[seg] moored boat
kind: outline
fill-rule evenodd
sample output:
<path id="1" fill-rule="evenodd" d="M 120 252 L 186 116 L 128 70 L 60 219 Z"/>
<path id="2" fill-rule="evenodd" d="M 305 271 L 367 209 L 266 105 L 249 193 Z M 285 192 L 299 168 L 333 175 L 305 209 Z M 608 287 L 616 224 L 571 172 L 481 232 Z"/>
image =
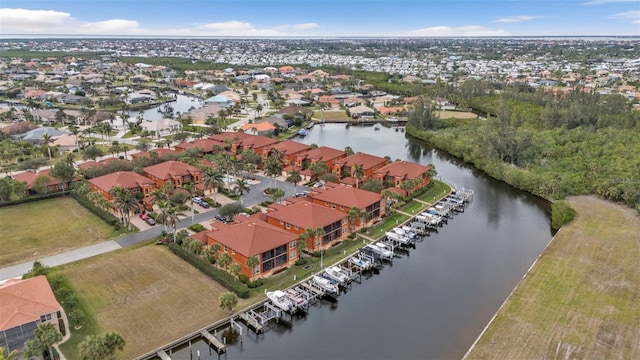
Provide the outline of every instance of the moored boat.
<path id="1" fill-rule="evenodd" d="M 337 294 L 339 291 L 338 285 L 333 283 L 328 279 L 318 275 L 314 275 L 312 279 L 315 284 L 326 292 L 329 293 Z"/>
<path id="2" fill-rule="evenodd" d="M 351 279 L 337 267 L 333 266 L 326 269 L 325 270 L 325 274 L 329 277 L 337 281 L 338 281 L 339 285 L 345 286 L 349 281 Z"/>
<path id="3" fill-rule="evenodd" d="M 291 312 L 294 308 L 293 304 L 288 298 L 285 292 L 280 290 L 276 290 L 271 292 L 267 292 L 266 294 L 269 299 L 273 304 L 282 310 L 286 312 Z"/>

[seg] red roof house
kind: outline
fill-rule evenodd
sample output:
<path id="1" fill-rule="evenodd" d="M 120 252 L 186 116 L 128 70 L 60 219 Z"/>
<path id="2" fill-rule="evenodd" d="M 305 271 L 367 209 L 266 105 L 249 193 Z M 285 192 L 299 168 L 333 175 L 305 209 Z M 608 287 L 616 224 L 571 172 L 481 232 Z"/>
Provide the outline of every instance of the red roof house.
<path id="1" fill-rule="evenodd" d="M 88 180 L 91 191 L 98 192 L 107 200 L 112 200 L 110 192 L 114 187 L 118 186 L 125 189 L 129 189 L 133 193 L 142 192 L 145 197 L 150 196 L 155 186 L 154 181 L 133 171 L 120 171 L 114 173 L 108 174 Z"/>
<path id="2" fill-rule="evenodd" d="M 327 183 L 324 187 L 316 188 L 306 197 L 315 204 L 337 210 L 346 214 L 352 208 L 356 208 L 366 211 L 369 215 L 365 218 L 357 218 L 353 225 L 356 227 L 361 227 L 368 221 L 373 221 L 384 215 L 385 211 L 384 200 L 380 194 L 365 190 L 333 183 Z"/>
<path id="3" fill-rule="evenodd" d="M 197 184 L 201 182 L 202 172 L 199 168 L 177 161 L 167 161 L 161 163 L 143 168 L 143 175 L 149 179 L 153 180 L 158 188 L 163 187 L 165 183 L 169 181 L 173 183 L 174 188 L 182 188 L 184 184 L 191 182 Z"/>
<path id="4" fill-rule="evenodd" d="M 336 176 L 340 177 L 344 177 L 343 174 L 354 177 L 354 164 L 362 167 L 364 173 L 360 180 L 363 181 L 372 177 L 374 171 L 387 164 L 387 159 L 380 157 L 360 152 L 357 153 L 342 159 L 337 160 L 334 162 L 333 171 Z"/>

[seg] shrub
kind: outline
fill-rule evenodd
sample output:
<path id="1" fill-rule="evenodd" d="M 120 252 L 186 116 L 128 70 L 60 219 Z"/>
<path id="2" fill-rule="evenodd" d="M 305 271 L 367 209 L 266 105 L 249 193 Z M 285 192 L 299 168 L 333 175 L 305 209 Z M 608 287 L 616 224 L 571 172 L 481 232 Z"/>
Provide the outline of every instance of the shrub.
<path id="1" fill-rule="evenodd" d="M 354 239 L 356 236 L 357 235 L 353 232 L 352 232 L 347 236 L 349 240 L 350 239 Z"/>
<path id="2" fill-rule="evenodd" d="M 58 328 L 63 337 L 66 335 L 66 329 L 64 324 L 64 320 L 61 318 L 59 318 L 58 321 Z"/>
<path id="3" fill-rule="evenodd" d="M 193 224 L 188 227 L 191 230 L 195 232 L 201 232 L 206 230 L 206 229 L 202 224 L 196 223 L 197 224 Z"/>
<path id="4" fill-rule="evenodd" d="M 212 198 L 208 197 L 204 197 L 203 200 L 208 203 L 211 207 L 220 207 L 221 205 L 221 204 L 213 200 Z"/>
<path id="5" fill-rule="evenodd" d="M 300 266 L 305 265 L 307 263 L 307 259 L 305 258 L 299 258 L 295 263 L 295 265 Z"/>
<path id="6" fill-rule="evenodd" d="M 574 219 L 576 213 L 574 209 L 571 208 L 568 202 L 564 200 L 560 200 L 553 203 L 551 207 L 552 213 L 552 220 L 551 224 L 553 229 L 558 230 L 564 225 L 570 222 Z"/>
<path id="7" fill-rule="evenodd" d="M 255 288 L 259 287 L 263 285 L 263 281 L 262 279 L 258 279 L 255 281 L 249 281 L 247 284 L 248 288 Z"/>
<path id="8" fill-rule="evenodd" d="M 96 206 L 92 201 L 88 199 L 84 196 L 73 192 L 71 192 L 71 196 L 80 204 L 88 210 L 94 214 L 99 217 L 104 221 L 114 226 L 119 223 L 118 219 L 114 215 L 107 211 L 103 209 Z"/>
<path id="9" fill-rule="evenodd" d="M 249 298 L 249 290 L 247 286 L 236 280 L 234 276 L 225 271 L 213 267 L 201 258 L 195 256 L 175 243 L 170 243 L 169 248 L 172 252 L 195 267 L 209 277 L 237 295 L 239 298 Z"/>
<path id="10" fill-rule="evenodd" d="M 362 227 L 360 230 L 361 234 L 362 232 L 363 234 L 368 232 L 368 227 L 364 226 L 366 227 Z"/>
<path id="11" fill-rule="evenodd" d="M 245 275 L 241 274 L 238 277 L 238 279 L 241 283 L 246 284 L 249 282 L 249 277 Z"/>
<path id="12" fill-rule="evenodd" d="M 0 203 L 0 207 L 5 206 L 10 206 L 37 201 L 54 198 L 60 197 L 63 195 L 62 192 L 53 192 L 55 193 L 50 193 L 42 195 L 34 195 L 26 197 L 21 199 L 10 201 Z"/>

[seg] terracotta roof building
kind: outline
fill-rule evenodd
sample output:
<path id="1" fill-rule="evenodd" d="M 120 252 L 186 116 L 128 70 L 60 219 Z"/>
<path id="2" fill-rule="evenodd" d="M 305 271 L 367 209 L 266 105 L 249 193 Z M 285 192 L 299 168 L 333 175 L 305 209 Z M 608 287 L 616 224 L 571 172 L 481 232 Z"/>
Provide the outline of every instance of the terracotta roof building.
<path id="1" fill-rule="evenodd" d="M 296 157 L 295 165 L 299 167 L 303 167 L 317 163 L 320 161 L 324 162 L 329 168 L 330 170 L 333 169 L 334 162 L 338 160 L 346 157 L 346 153 L 344 151 L 324 146 L 323 146 L 299 154 Z"/>
<path id="2" fill-rule="evenodd" d="M 60 191 L 64 188 L 66 191 L 70 186 L 70 182 L 65 182 L 64 185 L 61 181 L 50 175 L 50 169 L 46 169 L 39 172 L 28 171 L 18 174 L 16 174 L 12 177 L 17 181 L 22 182 L 26 182 L 29 193 L 32 194 L 36 193 L 38 189 L 35 189 L 33 186 L 37 178 L 44 177 L 49 180 L 46 184 L 44 189 L 39 189 L 47 193 L 51 192 Z"/>
<path id="3" fill-rule="evenodd" d="M 15 349 L 21 350 L 25 341 L 35 338 L 34 331 L 38 325 L 49 322 L 58 328 L 58 312 L 62 311 L 62 307 L 58 303 L 44 274 L 25 280 L 12 279 L 0 284 L 0 344 L 10 352 Z"/>
<path id="4" fill-rule="evenodd" d="M 133 171 L 121 171 L 109 174 L 108 174 L 88 180 L 91 191 L 98 192 L 107 200 L 112 200 L 110 190 L 117 186 L 128 189 L 133 193 L 141 192 L 145 197 L 151 195 L 151 193 L 155 187 L 154 181 Z"/>
<path id="5" fill-rule="evenodd" d="M 375 179 L 384 183 L 389 183 L 396 187 L 401 188 L 403 183 L 407 181 L 415 181 L 414 187 L 403 189 L 406 193 L 404 196 L 426 185 L 430 182 L 429 171 L 430 173 L 432 167 L 405 161 L 395 161 L 376 170 L 373 175 Z"/>
<path id="6" fill-rule="evenodd" d="M 263 148 L 261 155 L 264 163 L 271 154 L 277 152 L 282 155 L 282 161 L 284 166 L 295 164 L 297 156 L 300 154 L 310 150 L 312 148 L 308 145 L 304 144 L 295 141 L 287 140 L 288 141 L 283 141 L 273 145 Z"/>
<path id="7" fill-rule="evenodd" d="M 369 221 L 374 221 L 384 215 L 385 211 L 384 200 L 380 194 L 369 191 L 341 185 L 333 183 L 327 183 L 324 187 L 316 188 L 306 197 L 315 204 L 337 210 L 346 214 L 352 208 L 356 208 L 366 211 L 368 215 L 365 219 L 361 217 L 355 220 L 353 226 L 360 227 Z"/>
<path id="8" fill-rule="evenodd" d="M 169 181 L 173 183 L 174 188 L 182 188 L 184 184 L 192 182 L 196 184 L 201 183 L 202 172 L 199 168 L 177 161 L 168 161 L 143 168 L 143 175 L 149 179 L 153 180 L 157 188 L 163 187 Z"/>
<path id="9" fill-rule="evenodd" d="M 145 157 L 150 158 L 154 156 L 156 156 L 161 159 L 165 158 L 169 156 L 177 156 L 178 152 L 175 150 L 163 148 L 158 148 L 147 151 L 135 153 L 130 155 L 132 159 L 133 160 L 134 160 Z"/>
<path id="10" fill-rule="evenodd" d="M 230 254 L 234 261 L 241 265 L 241 273 L 249 277 L 256 276 L 267 276 L 285 267 L 290 266 L 298 259 L 297 243 L 298 235 L 285 231 L 262 220 L 257 216 L 253 216 L 242 222 L 220 227 L 220 229 L 206 232 L 206 238 L 208 246 L 217 243 L 221 245 L 221 251 Z M 259 257 L 259 265 L 252 269 L 247 266 L 247 259 L 253 256 Z"/>
<path id="11" fill-rule="evenodd" d="M 344 235 L 348 233 L 348 224 L 346 214 L 329 208 L 305 201 L 301 201 L 290 205 L 272 204 L 269 207 L 266 214 L 267 222 L 273 225 L 299 236 L 308 229 L 313 230 L 319 228 L 324 229 L 325 234 L 322 238 L 322 242 L 318 239 L 307 239 L 307 248 L 313 251 L 329 247 L 339 241 Z"/>
<path id="12" fill-rule="evenodd" d="M 186 142 L 175 145 L 174 147 L 177 152 L 182 152 L 192 148 L 200 148 L 203 154 L 210 154 L 215 153 L 224 149 L 226 145 L 224 142 L 214 140 L 206 138 L 208 139 L 197 139 L 190 142 Z"/>
<path id="13" fill-rule="evenodd" d="M 380 157 L 360 152 L 357 153 L 334 162 L 333 170 L 334 174 L 340 178 L 347 176 L 355 177 L 354 174 L 354 164 L 363 168 L 364 175 L 359 179 L 363 181 L 372 177 L 374 171 L 387 164 L 387 159 Z"/>

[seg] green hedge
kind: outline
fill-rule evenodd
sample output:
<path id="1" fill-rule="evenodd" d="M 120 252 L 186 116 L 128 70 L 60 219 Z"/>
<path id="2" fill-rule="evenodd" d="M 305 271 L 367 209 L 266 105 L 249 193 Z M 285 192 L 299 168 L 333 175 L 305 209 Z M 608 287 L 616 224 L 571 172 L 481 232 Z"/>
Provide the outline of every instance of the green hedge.
<path id="1" fill-rule="evenodd" d="M 206 230 L 206 229 L 202 224 L 196 223 L 197 224 L 193 224 L 187 227 L 189 228 L 189 229 L 195 232 L 201 232 Z"/>
<path id="2" fill-rule="evenodd" d="M 60 197 L 64 196 L 62 195 L 64 194 L 60 191 L 61 192 L 55 192 L 42 195 L 34 195 L 26 197 L 21 199 L 10 201 L 0 203 L 0 207 L 7 206 L 17 205 L 21 204 L 48 199 Z"/>
<path id="3" fill-rule="evenodd" d="M 209 277 L 237 295 L 239 298 L 247 298 L 250 296 L 248 287 L 235 279 L 235 277 L 227 272 L 213 267 L 208 263 L 184 249 L 180 246 L 174 243 L 169 243 L 168 245 L 170 250 L 175 254 L 195 267 Z"/>
<path id="4" fill-rule="evenodd" d="M 84 207 L 91 212 L 109 224 L 114 226 L 120 222 L 114 215 L 107 211 L 103 209 L 96 206 L 93 202 L 89 200 L 85 197 L 76 193 L 71 192 L 71 196 L 76 200 Z"/>

